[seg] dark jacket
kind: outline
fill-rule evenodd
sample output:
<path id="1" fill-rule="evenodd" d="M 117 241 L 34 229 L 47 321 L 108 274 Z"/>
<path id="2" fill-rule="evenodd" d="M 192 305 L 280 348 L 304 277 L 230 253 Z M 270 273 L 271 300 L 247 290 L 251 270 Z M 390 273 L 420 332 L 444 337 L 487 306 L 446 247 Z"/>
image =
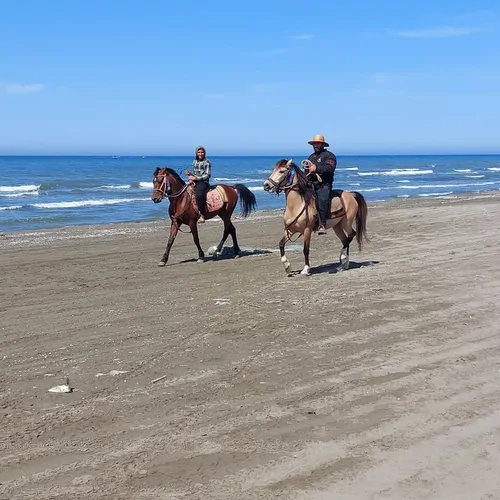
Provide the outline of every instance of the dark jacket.
<path id="1" fill-rule="evenodd" d="M 309 156 L 308 160 L 316 166 L 316 171 L 321 177 L 323 181 L 321 185 L 328 185 L 331 187 L 333 186 L 334 178 L 334 174 L 336 167 L 337 163 L 336 156 L 331 152 L 325 149 L 318 154 L 313 153 Z"/>

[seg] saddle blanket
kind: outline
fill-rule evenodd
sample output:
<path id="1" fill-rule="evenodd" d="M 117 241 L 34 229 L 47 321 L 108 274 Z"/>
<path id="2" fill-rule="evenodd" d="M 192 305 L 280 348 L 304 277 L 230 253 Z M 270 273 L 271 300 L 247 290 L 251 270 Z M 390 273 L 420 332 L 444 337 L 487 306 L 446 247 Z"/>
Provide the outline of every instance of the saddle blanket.
<path id="1" fill-rule="evenodd" d="M 213 212 L 220 210 L 227 201 L 227 197 L 225 191 L 221 186 L 217 185 L 209 190 L 207 194 L 206 201 L 206 207 L 208 213 Z M 196 199 L 193 192 L 192 202 L 196 210 L 198 210 Z"/>

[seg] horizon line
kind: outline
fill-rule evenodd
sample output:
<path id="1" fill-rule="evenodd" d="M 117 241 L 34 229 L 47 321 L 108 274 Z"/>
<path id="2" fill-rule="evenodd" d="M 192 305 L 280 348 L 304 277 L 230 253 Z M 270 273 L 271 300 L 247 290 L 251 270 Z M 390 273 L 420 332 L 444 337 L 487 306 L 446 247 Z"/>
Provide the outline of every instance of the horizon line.
<path id="1" fill-rule="evenodd" d="M 67 154 L 57 153 L 52 154 L 48 153 L 39 154 L 33 153 L 22 154 L 18 153 L 14 154 L 8 154 L 0 153 L 0 158 L 5 157 L 83 157 L 120 158 L 169 158 L 176 157 L 180 158 L 193 157 L 193 154 L 149 154 L 145 155 L 139 154 L 111 154 L 89 153 L 71 153 Z M 336 157 L 349 156 L 500 156 L 500 152 L 476 152 L 432 153 L 379 153 L 334 153 Z M 277 154 L 214 154 L 209 157 L 284 157 L 283 155 Z M 310 156 L 306 153 L 297 153 L 287 156 L 291 158 L 295 156 Z"/>

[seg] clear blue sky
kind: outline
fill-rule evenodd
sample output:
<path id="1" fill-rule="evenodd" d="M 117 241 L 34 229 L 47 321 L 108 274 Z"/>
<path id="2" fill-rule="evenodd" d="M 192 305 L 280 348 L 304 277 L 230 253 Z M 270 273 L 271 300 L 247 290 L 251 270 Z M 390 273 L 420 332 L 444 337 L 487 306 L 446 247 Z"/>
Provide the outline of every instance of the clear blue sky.
<path id="1" fill-rule="evenodd" d="M 306 141 L 318 132 L 325 135 L 335 153 L 399 153 L 500 152 L 500 5 L 498 1 L 422 0 L 418 2 L 358 0 L 336 1 L 253 0 L 244 2 L 221 0 L 99 0 L 0 0 L 0 154 L 191 154 L 198 143 L 205 145 L 210 154 L 269 154 L 288 155 L 310 152 Z"/>

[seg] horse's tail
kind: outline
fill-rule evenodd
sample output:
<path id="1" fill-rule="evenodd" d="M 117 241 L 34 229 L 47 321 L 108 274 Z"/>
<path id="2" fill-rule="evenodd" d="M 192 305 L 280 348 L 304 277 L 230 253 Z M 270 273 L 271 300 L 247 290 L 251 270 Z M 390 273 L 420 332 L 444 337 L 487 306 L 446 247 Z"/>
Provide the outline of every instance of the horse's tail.
<path id="1" fill-rule="evenodd" d="M 256 209 L 256 199 L 254 193 L 248 188 L 242 184 L 235 184 L 233 187 L 237 192 L 240 198 L 241 216 L 245 218 Z"/>
<path id="2" fill-rule="evenodd" d="M 358 209 L 356 215 L 356 238 L 358 245 L 359 251 L 362 251 L 363 241 L 368 242 L 370 241 L 367 235 L 367 230 L 366 226 L 368 214 L 368 207 L 365 199 L 363 195 L 359 192 L 353 191 L 352 193 L 355 199 L 358 204 Z"/>

